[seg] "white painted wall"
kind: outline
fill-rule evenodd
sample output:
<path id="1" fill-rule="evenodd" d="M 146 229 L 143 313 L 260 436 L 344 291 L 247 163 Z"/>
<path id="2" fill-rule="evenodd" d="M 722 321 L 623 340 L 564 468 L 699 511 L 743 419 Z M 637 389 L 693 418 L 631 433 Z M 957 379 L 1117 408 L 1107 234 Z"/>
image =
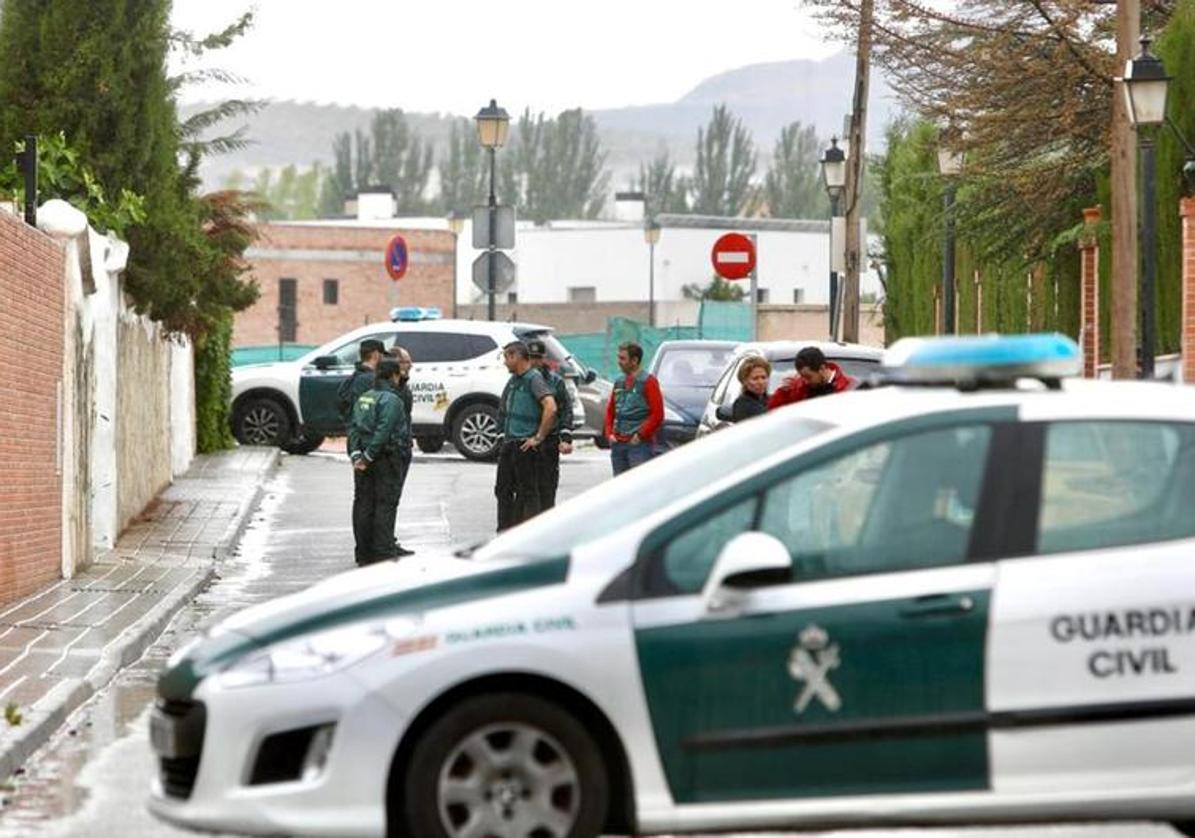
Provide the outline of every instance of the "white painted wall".
<path id="1" fill-rule="evenodd" d="M 519 304 L 569 302 L 568 287 L 595 287 L 597 302 L 642 301 L 649 299 L 649 251 L 641 226 L 610 223 L 559 222 L 547 228 L 520 224 L 512 257 L 519 268 L 515 288 Z M 801 303 L 824 304 L 828 303 L 829 245 L 828 233 L 757 231 L 759 288 L 768 290 L 767 303 L 793 304 L 795 288 L 804 291 Z M 686 284 L 708 285 L 714 274 L 709 254 L 715 240 L 727 230 L 664 227 L 655 250 L 655 295 L 657 302 L 683 300 L 682 289 Z M 473 260 L 481 253 L 471 248 L 471 231 L 467 222 L 458 247 L 458 303 L 480 302 L 481 295 L 471 282 Z M 862 293 L 880 293 L 878 277 L 870 271 L 863 275 Z"/>
<path id="2" fill-rule="evenodd" d="M 195 393 L 194 386 L 194 353 L 192 344 L 187 340 L 176 340 L 171 343 L 171 376 L 170 385 L 172 473 L 176 477 L 187 471 L 195 457 L 196 441 Z"/>

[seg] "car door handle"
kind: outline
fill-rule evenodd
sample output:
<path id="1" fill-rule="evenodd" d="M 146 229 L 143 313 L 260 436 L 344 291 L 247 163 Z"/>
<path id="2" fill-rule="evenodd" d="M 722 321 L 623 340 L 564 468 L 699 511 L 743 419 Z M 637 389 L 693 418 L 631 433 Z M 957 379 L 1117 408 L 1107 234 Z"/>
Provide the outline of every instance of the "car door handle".
<path id="1" fill-rule="evenodd" d="M 899 609 L 900 616 L 906 618 L 924 618 L 959 615 L 971 612 L 975 607 L 975 601 L 971 596 L 951 594 L 934 594 L 915 598 L 910 604 Z"/>

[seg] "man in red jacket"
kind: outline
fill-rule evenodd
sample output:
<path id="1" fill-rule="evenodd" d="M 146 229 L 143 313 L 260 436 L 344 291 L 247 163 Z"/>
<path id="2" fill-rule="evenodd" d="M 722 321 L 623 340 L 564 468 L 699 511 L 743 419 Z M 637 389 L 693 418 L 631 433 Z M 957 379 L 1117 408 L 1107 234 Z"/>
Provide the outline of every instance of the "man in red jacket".
<path id="1" fill-rule="evenodd" d="M 641 368 L 643 349 L 638 343 L 626 342 L 618 347 L 618 364 L 623 376 L 616 380 L 607 407 L 604 432 L 611 443 L 611 455 L 612 469 L 615 476 L 650 459 L 654 454 L 654 436 L 664 419 L 663 399 L 658 380 Z"/>
<path id="2" fill-rule="evenodd" d="M 816 347 L 806 347 L 798 353 L 795 363 L 797 375 L 790 378 L 772 394 L 766 407 L 769 411 L 785 405 L 824 395 L 841 392 L 856 386 L 856 381 L 850 377 L 836 364 L 827 360 L 821 350 Z"/>

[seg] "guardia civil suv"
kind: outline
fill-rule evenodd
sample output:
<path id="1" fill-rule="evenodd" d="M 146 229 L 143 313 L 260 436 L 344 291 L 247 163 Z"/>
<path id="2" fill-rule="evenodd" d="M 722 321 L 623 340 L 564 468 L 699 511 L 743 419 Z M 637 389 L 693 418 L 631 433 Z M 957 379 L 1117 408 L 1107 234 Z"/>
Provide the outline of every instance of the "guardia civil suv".
<path id="1" fill-rule="evenodd" d="M 161 679 L 151 735 L 161 768 L 149 804 L 159 817 L 194 829 L 259 834 L 446 837 L 613 835 L 955 823 L 1157 818 L 1195 835 L 1195 390 L 1171 385 L 1064 380 L 1079 358 L 1070 340 L 1044 337 L 898 344 L 885 359 L 891 377 L 906 383 L 814 399 L 732 426 L 615 478 L 496 538 L 470 555 L 373 566 L 239 614 L 172 659 Z"/>
<path id="2" fill-rule="evenodd" d="M 359 343 L 368 338 L 380 339 L 388 349 L 398 344 L 411 353 L 413 361 L 410 384 L 414 397 L 412 424 L 416 442 L 422 452 L 435 453 L 449 440 L 465 458 L 488 461 L 496 455 L 499 432 L 497 421 L 499 400 L 509 374 L 503 365 L 501 347 L 514 340 L 540 339 L 566 379 L 576 406 L 574 425 L 579 428 L 584 422 L 575 383 L 587 376 L 547 326 L 519 323 L 440 319 L 437 310 L 411 307 L 396 309 L 393 322 L 370 324 L 341 336 L 294 361 L 243 366 L 233 369 L 232 420 L 234 437 L 243 444 L 277 445 L 292 453 L 308 453 L 321 445 L 325 437 L 345 434 L 339 411 L 338 392 L 341 383 L 350 377 L 359 357 Z"/>

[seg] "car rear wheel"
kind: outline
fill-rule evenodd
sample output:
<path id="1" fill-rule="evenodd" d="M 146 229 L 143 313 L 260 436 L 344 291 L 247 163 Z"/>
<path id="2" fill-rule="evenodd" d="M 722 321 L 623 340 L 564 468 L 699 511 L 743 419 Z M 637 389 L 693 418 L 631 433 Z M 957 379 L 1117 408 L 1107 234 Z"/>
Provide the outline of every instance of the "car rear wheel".
<path id="1" fill-rule="evenodd" d="M 465 699 L 433 724 L 415 746 L 403 786 L 404 811 L 399 814 L 408 835 L 432 838 L 461 838 L 465 836 L 535 836 L 539 838 L 595 838 L 601 834 L 609 799 L 609 785 L 599 749 L 582 724 L 558 706 L 532 695 L 501 693 Z"/>
<path id="2" fill-rule="evenodd" d="M 496 458 L 500 433 L 497 408 L 488 404 L 478 403 L 466 406 L 456 418 L 453 425 L 452 441 L 457 450 L 468 459 L 476 461 L 491 461 Z"/>
<path id="3" fill-rule="evenodd" d="M 241 445 L 279 446 L 284 440 L 290 440 L 292 436 L 291 423 L 288 413 L 278 400 L 268 397 L 257 397 L 249 400 L 238 406 L 234 416 L 233 427 L 234 436 Z"/>
<path id="4" fill-rule="evenodd" d="M 421 436 L 416 439 L 416 443 L 420 451 L 431 454 L 439 452 L 444 446 L 446 441 L 444 437 L 439 435 L 435 436 Z"/>

